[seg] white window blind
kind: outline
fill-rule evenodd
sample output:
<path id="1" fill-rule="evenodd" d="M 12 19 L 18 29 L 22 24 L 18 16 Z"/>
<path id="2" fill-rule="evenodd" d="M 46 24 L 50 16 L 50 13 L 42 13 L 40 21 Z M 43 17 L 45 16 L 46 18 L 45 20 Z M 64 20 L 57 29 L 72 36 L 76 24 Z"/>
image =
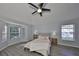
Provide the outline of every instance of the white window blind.
<path id="1" fill-rule="evenodd" d="M 62 25 L 61 30 L 61 34 L 62 40 L 65 40 L 74 41 L 74 31 L 75 33 L 74 29 L 74 25 L 72 24 L 68 24 L 70 25 Z"/>

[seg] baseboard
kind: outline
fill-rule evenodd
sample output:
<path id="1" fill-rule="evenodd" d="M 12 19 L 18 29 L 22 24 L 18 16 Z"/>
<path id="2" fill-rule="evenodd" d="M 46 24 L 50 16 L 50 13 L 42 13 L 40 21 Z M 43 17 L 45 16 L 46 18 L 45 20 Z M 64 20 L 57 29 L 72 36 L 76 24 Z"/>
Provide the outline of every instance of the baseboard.
<path id="1" fill-rule="evenodd" d="M 79 48 L 79 46 L 75 46 L 64 44 L 58 43 L 58 45 L 62 45 L 72 47 Z"/>

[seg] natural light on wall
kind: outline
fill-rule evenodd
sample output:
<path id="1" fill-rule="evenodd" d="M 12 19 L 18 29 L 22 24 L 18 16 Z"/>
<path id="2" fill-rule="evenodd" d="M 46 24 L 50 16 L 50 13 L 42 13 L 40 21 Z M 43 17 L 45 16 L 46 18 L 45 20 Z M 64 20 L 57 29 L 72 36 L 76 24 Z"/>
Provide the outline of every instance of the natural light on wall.
<path id="1" fill-rule="evenodd" d="M 61 28 L 61 34 L 62 40 L 74 41 L 75 39 L 74 40 L 74 35 L 75 29 L 73 24 L 68 24 L 70 25 L 62 25 Z"/>

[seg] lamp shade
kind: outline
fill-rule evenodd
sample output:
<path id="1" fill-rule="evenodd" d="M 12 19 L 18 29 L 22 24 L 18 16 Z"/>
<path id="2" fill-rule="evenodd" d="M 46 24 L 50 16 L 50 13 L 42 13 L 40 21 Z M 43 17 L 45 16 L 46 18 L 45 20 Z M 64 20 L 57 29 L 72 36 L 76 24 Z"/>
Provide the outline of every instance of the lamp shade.
<path id="1" fill-rule="evenodd" d="M 56 38 L 57 36 L 57 32 L 56 31 L 52 31 L 51 36 L 51 38 Z"/>
<path id="2" fill-rule="evenodd" d="M 37 35 L 38 33 L 37 29 L 36 31 L 35 29 L 33 34 Z"/>

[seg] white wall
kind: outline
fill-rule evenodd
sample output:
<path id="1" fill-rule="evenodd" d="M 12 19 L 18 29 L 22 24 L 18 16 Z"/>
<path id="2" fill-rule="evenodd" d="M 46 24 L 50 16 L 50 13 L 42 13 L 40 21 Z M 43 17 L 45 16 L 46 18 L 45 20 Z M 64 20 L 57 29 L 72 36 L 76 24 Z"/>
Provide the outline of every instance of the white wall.
<path id="1" fill-rule="evenodd" d="M 52 24 L 43 24 L 37 25 L 34 27 L 37 31 L 38 30 L 39 33 L 51 33 L 53 31 L 57 30 L 58 24 L 52 22 Z"/>

